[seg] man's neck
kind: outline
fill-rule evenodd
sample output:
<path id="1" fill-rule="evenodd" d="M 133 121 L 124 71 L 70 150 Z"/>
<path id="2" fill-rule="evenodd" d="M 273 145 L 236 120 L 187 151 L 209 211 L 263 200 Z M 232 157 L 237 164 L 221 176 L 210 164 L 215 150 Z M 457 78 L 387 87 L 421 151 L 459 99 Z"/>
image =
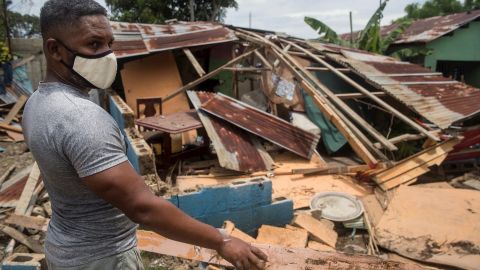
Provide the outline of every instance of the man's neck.
<path id="1" fill-rule="evenodd" d="M 75 88 L 84 93 L 88 93 L 90 90 L 89 88 L 83 87 L 78 86 L 78 85 L 68 81 L 69 80 L 64 79 L 60 76 L 53 72 L 47 69 L 46 76 L 43 82 L 48 83 L 57 82 L 55 83 L 60 83 L 71 86 L 71 87 Z"/>

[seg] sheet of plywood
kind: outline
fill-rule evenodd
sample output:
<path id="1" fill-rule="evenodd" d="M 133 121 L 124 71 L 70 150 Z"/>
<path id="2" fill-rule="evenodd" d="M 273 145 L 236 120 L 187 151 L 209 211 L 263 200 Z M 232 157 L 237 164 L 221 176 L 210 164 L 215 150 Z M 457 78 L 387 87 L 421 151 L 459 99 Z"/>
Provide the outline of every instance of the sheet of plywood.
<path id="1" fill-rule="evenodd" d="M 173 53 L 169 52 L 164 52 L 126 63 L 121 72 L 122 81 L 125 90 L 126 102 L 136 115 L 137 113 L 136 99 L 140 98 L 164 97 L 183 86 L 182 82 Z M 168 114 L 187 111 L 190 109 L 187 97 L 185 93 L 180 93 L 163 104 L 163 114 Z"/>
<path id="2" fill-rule="evenodd" d="M 308 231 L 308 232 L 314 239 L 326 244 L 331 247 L 335 248 L 338 236 L 336 232 L 321 222 L 310 215 L 306 214 L 300 214 L 295 217 L 294 222 L 297 225 L 303 228 Z"/>
<path id="3" fill-rule="evenodd" d="M 420 188 L 409 186 L 401 186 L 396 192 L 387 209 L 376 228 L 376 238 L 380 246 L 402 255 L 416 260 L 448 265 L 466 269 L 477 269 L 480 264 L 480 210 L 480 192 L 469 190 L 437 188 Z"/>
<path id="4" fill-rule="evenodd" d="M 285 247 L 293 247 L 302 248 L 306 247 L 308 239 L 308 234 L 306 230 L 300 229 L 293 229 L 283 228 L 266 225 L 262 225 L 258 231 L 258 235 L 256 239 L 256 243 L 263 244 L 268 244 L 277 245 Z"/>
<path id="5" fill-rule="evenodd" d="M 274 198 L 281 197 L 285 197 L 293 200 L 294 205 L 294 209 L 297 209 L 309 206 L 311 198 L 317 193 L 334 191 L 341 192 L 360 197 L 373 193 L 371 187 L 363 185 L 351 177 L 347 176 L 337 175 L 311 176 L 306 177 L 302 175 L 278 175 L 270 179 L 272 180 L 273 196 Z"/>
<path id="6" fill-rule="evenodd" d="M 384 210 L 381 204 L 378 200 L 374 193 L 361 198 L 362 204 L 363 204 L 365 213 L 368 215 L 369 220 L 371 223 L 371 225 L 375 227 L 380 221 L 384 213 Z"/>

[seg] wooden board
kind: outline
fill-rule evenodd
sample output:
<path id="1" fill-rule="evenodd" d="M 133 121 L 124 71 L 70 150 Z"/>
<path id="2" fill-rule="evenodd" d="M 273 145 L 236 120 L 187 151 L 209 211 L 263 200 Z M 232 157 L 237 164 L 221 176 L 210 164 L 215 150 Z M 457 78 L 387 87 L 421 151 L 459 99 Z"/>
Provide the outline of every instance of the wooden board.
<path id="1" fill-rule="evenodd" d="M 268 261 L 264 270 L 332 270 L 332 264 L 337 269 L 379 269 L 400 270 L 420 270 L 424 268 L 411 264 L 399 263 L 383 260 L 377 257 L 371 256 L 354 255 L 330 252 L 321 252 L 306 248 L 289 248 L 270 245 L 252 244 L 263 251 L 268 257 Z M 138 247 L 140 250 L 192 260 L 205 262 L 216 265 L 231 267 L 231 264 L 220 258 L 215 251 L 167 239 L 153 232 L 143 231 L 137 231 Z"/>
<path id="2" fill-rule="evenodd" d="M 23 95 L 21 96 L 20 96 L 15 104 L 3 121 L 3 123 L 9 125 L 10 123 L 20 111 L 28 99 L 29 98 Z"/>
<path id="3" fill-rule="evenodd" d="M 44 253 L 44 249 L 40 242 L 36 240 L 33 240 L 17 230 L 13 228 L 8 226 L 0 225 L 0 231 L 19 242 L 26 246 L 30 249 L 36 253 Z"/>
<path id="4" fill-rule="evenodd" d="M 308 239 L 308 234 L 306 230 L 300 229 L 293 229 L 283 228 L 266 225 L 262 225 L 258 231 L 258 235 L 256 239 L 256 243 L 263 244 L 268 244 L 281 246 L 286 247 L 293 247 L 302 248 L 306 247 Z"/>
<path id="5" fill-rule="evenodd" d="M 335 248 L 338 236 L 336 232 L 327 226 L 323 223 L 311 216 L 307 214 L 298 214 L 294 219 L 294 223 L 308 231 L 308 232 L 314 239 L 326 244 L 331 247 Z"/>
<path id="6" fill-rule="evenodd" d="M 470 190 L 435 188 L 419 188 L 412 186 L 402 186 L 397 189 L 386 211 L 376 228 L 376 238 L 380 246 L 402 255 L 416 260 L 453 266 L 464 269 L 477 269 L 480 264 L 480 233 L 480 210 L 480 192 Z"/>
<path id="7" fill-rule="evenodd" d="M 374 176 L 374 180 L 379 184 L 381 184 L 390 180 L 422 165 L 451 151 L 456 144 L 460 141 L 458 138 L 454 138 L 436 145 L 432 147 L 405 159 L 396 164 L 393 168 L 387 169 L 379 173 Z"/>
<path id="8" fill-rule="evenodd" d="M 308 241 L 307 247 L 310 249 L 312 249 L 318 251 L 330 252 L 334 252 L 337 251 L 333 248 L 325 244 L 316 241 L 310 240 L 312 241 Z"/>
<path id="9" fill-rule="evenodd" d="M 379 185 L 384 190 L 388 190 L 398 186 L 404 183 L 407 184 L 411 184 L 416 181 L 418 177 L 430 171 L 429 167 L 435 165 L 439 165 L 446 159 L 447 155 L 446 153 L 439 156 L 415 168 L 385 182 Z"/>
<path id="10" fill-rule="evenodd" d="M 34 197 L 34 191 L 40 177 L 40 171 L 37 163 L 35 162 L 33 166 L 29 176 L 27 180 L 27 182 L 23 190 L 20 198 L 15 209 L 15 214 L 19 215 L 23 215 L 26 214 L 27 210 L 32 202 L 32 198 Z"/>
<path id="11" fill-rule="evenodd" d="M 36 217 L 13 214 L 9 216 L 3 221 L 7 224 L 14 225 L 26 228 L 38 230 L 45 232 L 47 231 L 48 226 L 50 219 L 45 218 L 41 217 Z"/>
<path id="12" fill-rule="evenodd" d="M 133 61 L 125 64 L 121 74 L 123 85 L 125 90 L 126 102 L 136 115 L 137 111 L 136 101 L 138 98 L 165 97 L 183 85 L 173 53 L 169 52 L 164 52 Z M 171 99 L 163 103 L 163 114 L 169 114 L 177 112 L 184 112 L 190 110 L 188 100 L 185 93 L 180 93 Z"/>

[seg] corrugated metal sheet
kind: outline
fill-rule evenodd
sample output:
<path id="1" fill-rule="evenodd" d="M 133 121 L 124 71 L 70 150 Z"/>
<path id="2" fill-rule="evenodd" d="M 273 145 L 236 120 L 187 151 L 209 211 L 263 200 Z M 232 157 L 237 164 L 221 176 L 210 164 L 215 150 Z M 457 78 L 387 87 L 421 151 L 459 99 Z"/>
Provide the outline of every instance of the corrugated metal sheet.
<path id="1" fill-rule="evenodd" d="M 342 55 L 334 54 L 328 54 L 329 58 L 349 67 L 355 72 L 377 88 L 382 89 L 415 111 L 428 120 L 441 128 L 448 128 L 453 124 L 480 113 L 480 89 L 469 86 L 435 74 L 430 70 L 417 65 L 398 61 L 392 58 L 381 56 L 373 56 L 368 53 L 362 54 L 357 52 L 353 53 L 350 51 L 342 51 Z M 431 76 L 424 74 L 432 74 Z"/>
<path id="2" fill-rule="evenodd" d="M 471 22 L 480 18 L 480 10 L 472 10 L 474 11 L 458 13 L 444 16 L 438 16 L 414 21 L 406 31 L 397 39 L 396 44 L 417 43 L 426 43 L 434 40 L 452 32 L 461 27 Z M 392 31 L 398 27 L 397 23 L 381 27 L 381 36 L 387 36 Z M 339 36 L 345 40 L 350 40 L 350 33 L 346 33 Z M 353 32 L 354 38 L 357 38 L 360 32 L 358 31 Z"/>
<path id="3" fill-rule="evenodd" d="M 239 101 L 220 94 L 216 94 L 211 98 L 209 102 L 203 104 L 201 109 L 230 123 L 267 140 L 277 145 L 293 152 L 305 158 L 310 158 L 317 145 L 320 137 L 297 127 L 281 119 L 252 107 Z"/>
<path id="4" fill-rule="evenodd" d="M 233 32 L 229 29 L 220 24 L 205 22 L 179 22 L 174 24 L 160 25 L 110 22 L 114 33 L 115 39 L 113 46 L 113 50 L 118 58 L 142 55 L 154 52 L 169 50 L 180 48 L 220 43 L 232 41 L 237 39 Z"/>
<path id="5" fill-rule="evenodd" d="M 395 43 L 398 44 L 406 43 L 423 42 L 430 42 L 455 30 L 470 22 L 480 18 L 480 10 L 473 10 L 475 11 L 453 14 L 445 16 L 439 16 L 415 21 L 403 34 Z"/>
<path id="6" fill-rule="evenodd" d="M 216 151 L 221 166 L 229 169 L 246 172 L 265 171 L 272 169 L 273 161 L 269 155 L 257 141 L 254 137 L 241 129 L 225 121 L 215 117 L 207 115 L 202 111 L 198 111 L 201 120 L 209 136 Z M 214 94 L 210 93 L 189 91 L 188 95 L 194 106 L 199 109 L 202 104 L 211 100 Z"/>

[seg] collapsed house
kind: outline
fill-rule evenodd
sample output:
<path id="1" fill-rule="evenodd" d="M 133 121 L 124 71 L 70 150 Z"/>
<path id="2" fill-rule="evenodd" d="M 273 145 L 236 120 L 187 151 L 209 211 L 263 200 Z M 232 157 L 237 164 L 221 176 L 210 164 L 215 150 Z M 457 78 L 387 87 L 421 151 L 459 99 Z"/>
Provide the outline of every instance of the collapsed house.
<path id="1" fill-rule="evenodd" d="M 389 265 L 391 269 L 424 269 L 417 264 L 391 254 L 386 260 L 371 256 L 347 256 L 335 251 L 380 255 L 388 250 L 417 261 L 473 269 L 480 264 L 480 239 L 477 234 L 480 204 L 477 179 L 457 179 L 458 185 L 471 190 L 457 189 L 446 183 L 415 184 L 433 170 L 445 181 L 449 176 L 474 170 L 480 158 L 479 100 L 480 90 L 413 64 L 355 49 L 300 39 L 279 33 L 200 22 L 153 25 L 111 22 L 115 37 L 113 48 L 121 70 L 111 90 L 92 94 L 97 103 L 109 111 L 123 132 L 128 146 L 127 154 L 132 165 L 156 194 L 164 197 L 193 217 L 217 227 L 224 226 L 230 234 L 260 246 L 272 258 L 271 269 L 327 269 L 326 264 L 335 262 L 346 268 Z M 148 231 L 138 231 L 139 249 L 227 266 L 209 251 L 168 240 Z M 19 207 L 22 197 L 39 199 L 45 204 L 45 194 L 40 192 L 40 175 L 32 171 L 11 179 L 0 192 L 2 207 Z M 358 230 L 367 236 L 364 253 L 354 246 L 339 248 L 342 237 Z M 28 226 L 23 207 L 8 218 L 7 224 Z M 0 125 L 11 132 L 22 132 L 7 116 L 9 121 Z M 470 225 L 456 234 L 450 231 L 461 219 Z M 38 218 L 34 229 L 45 230 L 48 220 Z M 435 232 L 426 228 L 433 222 L 438 222 Z M 8 229 L 2 231 L 12 237 L 16 234 Z M 9 112 L 15 117 L 21 106 Z M 38 247 L 30 244 L 32 250 L 37 253 Z M 346 205 L 340 212 L 334 209 Z"/>

